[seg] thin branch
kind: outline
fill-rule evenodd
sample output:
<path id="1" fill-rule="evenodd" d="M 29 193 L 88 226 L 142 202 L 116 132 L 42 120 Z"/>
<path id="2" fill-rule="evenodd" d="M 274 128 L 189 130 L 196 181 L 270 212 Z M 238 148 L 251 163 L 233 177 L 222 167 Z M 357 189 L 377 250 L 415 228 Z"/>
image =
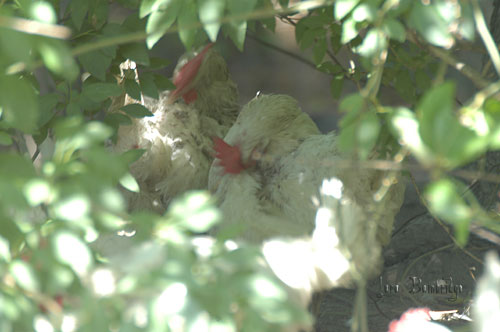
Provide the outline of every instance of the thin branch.
<path id="1" fill-rule="evenodd" d="M 313 62 L 294 53 L 263 40 L 252 34 L 247 32 L 247 37 L 259 43 L 276 51 L 291 57 L 315 69 L 317 69 L 317 67 Z"/>
<path id="2" fill-rule="evenodd" d="M 482 89 L 486 88 L 491 82 L 490 82 L 482 77 L 481 74 L 471 67 L 464 63 L 457 60 L 452 56 L 448 53 L 437 47 L 432 46 L 427 44 L 423 45 L 419 42 L 417 38 L 411 31 L 407 30 L 407 36 L 409 40 L 421 48 L 426 50 L 443 61 L 457 70 L 465 76 L 469 78 L 476 86 Z"/>
<path id="3" fill-rule="evenodd" d="M 413 184 L 419 198 L 421 202 L 424 206 L 429 212 L 432 217 L 441 227 L 444 230 L 455 245 L 457 247 L 466 254 L 478 262 L 482 264 L 483 264 L 482 260 L 478 258 L 473 254 L 465 248 L 462 247 L 451 233 L 448 227 L 437 217 L 432 213 L 424 197 L 422 196 L 420 191 L 413 176 L 413 175 L 410 174 L 410 178 Z"/>
<path id="4" fill-rule="evenodd" d="M 495 42 L 492 37 L 489 31 L 485 20 L 478 2 L 477 0 L 472 1 L 473 6 L 474 20 L 475 18 L 476 26 L 477 30 L 483 41 L 485 45 L 493 64 L 498 75 L 500 76 L 500 55 L 497 47 Z"/>

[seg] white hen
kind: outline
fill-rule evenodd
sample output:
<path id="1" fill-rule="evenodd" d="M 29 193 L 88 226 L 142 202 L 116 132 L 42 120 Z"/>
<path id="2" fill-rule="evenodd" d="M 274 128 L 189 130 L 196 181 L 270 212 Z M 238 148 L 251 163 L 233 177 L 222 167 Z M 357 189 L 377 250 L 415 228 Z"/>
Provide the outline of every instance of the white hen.
<path id="1" fill-rule="evenodd" d="M 145 151 L 141 158 L 132 164 L 130 170 L 140 186 L 140 194 L 127 192 L 129 210 L 149 210 L 163 213 L 172 198 L 190 189 L 206 189 L 209 169 L 213 159 L 213 148 L 212 137 L 224 135 L 237 117 L 239 109 L 238 102 L 238 94 L 235 83 L 230 79 L 227 66 L 221 55 L 211 48 L 211 43 L 200 52 L 186 55 L 180 60 L 174 73 L 175 90 L 161 92 L 159 100 L 146 97 L 141 101 L 137 101 L 125 95 L 114 101 L 110 111 L 118 111 L 120 107 L 133 103 L 141 103 L 152 112 L 154 116 L 137 119 L 132 119 L 132 124 L 119 126 L 115 151 L 124 152 L 133 149 L 144 149 Z M 174 102 L 182 97 L 185 102 Z"/>
<path id="2" fill-rule="evenodd" d="M 404 185 L 398 181 L 398 176 L 389 172 L 359 168 L 354 165 L 345 166 L 350 157 L 338 151 L 336 133 L 322 135 L 307 114 L 302 112 L 293 98 L 283 95 L 264 95 L 255 98 L 243 108 L 237 120 L 224 139 L 215 139 L 217 155 L 209 174 L 209 189 L 214 192 L 224 215 L 224 225 L 241 224 L 245 226 L 240 236 L 247 241 L 263 245 L 263 253 L 269 266 L 290 289 L 293 298 L 305 305 L 313 292 L 336 286 L 359 286 L 355 324 L 366 328 L 364 287 L 366 280 L 379 274 L 382 263 L 381 248 L 389 241 L 395 216 L 403 203 Z"/>

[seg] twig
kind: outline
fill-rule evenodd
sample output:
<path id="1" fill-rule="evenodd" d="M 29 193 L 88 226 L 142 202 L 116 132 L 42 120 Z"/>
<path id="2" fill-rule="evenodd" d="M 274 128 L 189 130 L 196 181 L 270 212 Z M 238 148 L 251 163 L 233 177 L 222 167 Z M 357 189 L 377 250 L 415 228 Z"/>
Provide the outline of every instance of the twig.
<path id="1" fill-rule="evenodd" d="M 421 48 L 428 51 L 443 61 L 457 70 L 465 76 L 469 78 L 476 86 L 482 89 L 486 88 L 491 82 L 490 82 L 482 77 L 481 74 L 471 67 L 464 63 L 457 60 L 452 56 L 446 52 L 439 48 L 431 45 L 422 45 L 418 40 L 416 36 L 409 30 L 407 30 L 407 36 L 409 40 Z"/>
<path id="2" fill-rule="evenodd" d="M 418 196 L 421 202 L 426 208 L 430 213 L 430 214 L 435 221 L 440 225 L 447 234 L 454 244 L 457 247 L 463 252 L 478 262 L 482 264 L 483 264 L 482 260 L 481 260 L 474 255 L 466 249 L 462 247 L 451 233 L 448 227 L 438 218 L 433 214 L 428 205 L 426 201 L 421 194 L 419 189 L 413 176 L 410 173 L 410 178 L 414 186 Z"/>
<path id="3" fill-rule="evenodd" d="M 495 42 L 492 37 L 489 31 L 485 20 L 478 2 L 477 0 L 472 1 L 473 6 L 474 20 L 475 18 L 476 26 L 478 32 L 482 39 L 484 43 L 497 73 L 500 77 L 500 55 L 497 47 Z"/>
<path id="4" fill-rule="evenodd" d="M 317 69 L 317 67 L 313 62 L 298 55 L 294 53 L 263 40 L 254 35 L 250 33 L 247 33 L 247 37 L 259 43 L 276 51 L 291 57 L 315 69 Z"/>

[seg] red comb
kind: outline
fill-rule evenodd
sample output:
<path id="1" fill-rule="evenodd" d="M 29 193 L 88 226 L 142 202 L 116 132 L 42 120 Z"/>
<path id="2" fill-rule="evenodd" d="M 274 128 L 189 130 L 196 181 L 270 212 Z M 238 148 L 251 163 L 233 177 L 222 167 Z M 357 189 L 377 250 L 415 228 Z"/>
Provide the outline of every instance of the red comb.
<path id="1" fill-rule="evenodd" d="M 244 165 L 242 164 L 241 157 L 241 152 L 238 147 L 229 145 L 225 141 L 218 137 L 213 137 L 214 145 L 215 145 L 214 149 L 216 153 L 216 158 L 220 160 L 220 164 L 224 169 L 225 173 L 232 174 L 238 174 L 245 169 Z"/>
<path id="2" fill-rule="evenodd" d="M 176 87 L 176 89 L 171 93 L 170 98 L 172 102 L 179 98 L 179 96 L 184 96 L 189 93 L 189 96 L 185 98 L 186 103 L 190 103 L 196 99 L 196 95 L 192 93 L 191 85 L 195 79 L 198 73 L 200 67 L 203 61 L 204 57 L 207 52 L 214 44 L 210 43 L 197 55 L 183 66 L 178 73 L 173 82 Z"/>

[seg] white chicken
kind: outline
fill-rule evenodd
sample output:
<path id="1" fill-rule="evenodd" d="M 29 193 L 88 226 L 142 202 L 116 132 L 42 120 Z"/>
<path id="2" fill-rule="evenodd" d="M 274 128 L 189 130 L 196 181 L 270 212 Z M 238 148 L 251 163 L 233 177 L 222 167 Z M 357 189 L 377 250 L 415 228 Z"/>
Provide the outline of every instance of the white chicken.
<path id="1" fill-rule="evenodd" d="M 238 94 L 235 83 L 231 80 L 226 63 L 220 54 L 212 48 L 213 44 L 209 44 L 201 52 L 184 55 L 179 62 L 174 73 L 175 90 L 161 92 L 159 100 L 145 97 L 140 102 L 126 95 L 115 100 L 111 107 L 111 112 L 117 112 L 122 106 L 134 103 L 141 103 L 152 112 L 154 116 L 131 120 L 133 124 L 120 126 L 117 135 L 117 141 L 114 147 L 116 152 L 123 152 L 133 149 L 145 149 L 144 154 L 129 169 L 141 188 L 139 193 L 126 192 L 129 210 L 147 210 L 163 213 L 172 198 L 190 189 L 206 189 L 209 169 L 213 159 L 213 149 L 212 136 L 224 136 L 239 113 Z M 185 102 L 175 102 L 182 97 Z"/>
<path id="2" fill-rule="evenodd" d="M 240 237 L 249 242 L 262 245 L 267 264 L 283 282 L 295 291 L 295 296 L 304 306 L 313 292 L 336 286 L 352 287 L 356 283 L 361 289 L 357 302 L 360 306 L 364 305 L 364 286 L 367 279 L 377 276 L 382 265 L 381 247 L 389 242 L 395 216 L 403 202 L 404 184 L 398 181 L 399 177 L 392 172 L 346 166 L 349 156 L 338 151 L 336 133 L 322 135 L 307 114 L 302 112 L 293 98 L 283 95 L 262 95 L 255 98 L 246 105 L 224 139 L 215 139 L 216 158 L 209 172 L 209 189 L 214 192 L 224 216 L 222 228 L 232 225 L 244 225 Z M 367 326 L 362 317 L 366 311 L 361 308 L 357 322 L 358 326 Z"/>

